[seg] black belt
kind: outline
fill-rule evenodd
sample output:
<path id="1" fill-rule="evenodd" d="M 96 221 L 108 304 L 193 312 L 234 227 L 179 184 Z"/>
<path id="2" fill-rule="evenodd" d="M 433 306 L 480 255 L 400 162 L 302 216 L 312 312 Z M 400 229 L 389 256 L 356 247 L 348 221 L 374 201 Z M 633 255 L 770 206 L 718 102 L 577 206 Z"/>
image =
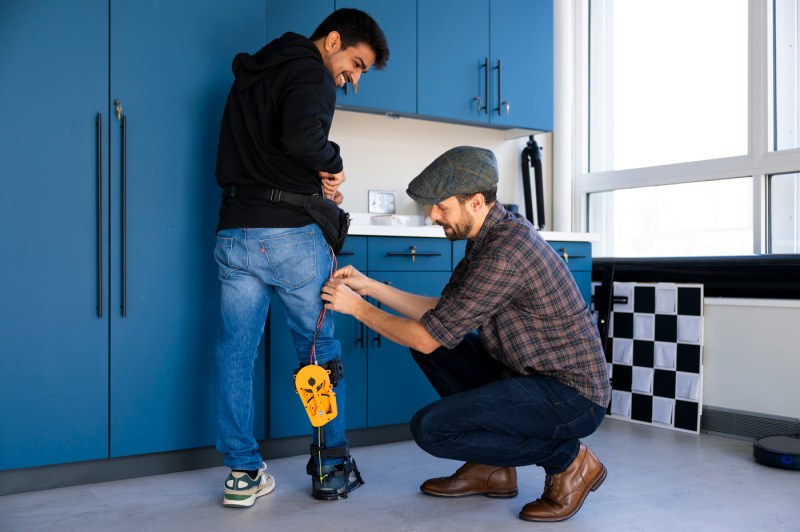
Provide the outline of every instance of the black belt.
<path id="1" fill-rule="evenodd" d="M 257 187 L 231 185 L 223 188 L 222 193 L 222 198 L 234 198 L 261 199 L 275 203 L 281 202 L 286 203 L 304 208 L 308 207 L 309 202 L 312 197 L 319 197 L 319 194 L 309 195 L 305 195 L 274 189 Z"/>

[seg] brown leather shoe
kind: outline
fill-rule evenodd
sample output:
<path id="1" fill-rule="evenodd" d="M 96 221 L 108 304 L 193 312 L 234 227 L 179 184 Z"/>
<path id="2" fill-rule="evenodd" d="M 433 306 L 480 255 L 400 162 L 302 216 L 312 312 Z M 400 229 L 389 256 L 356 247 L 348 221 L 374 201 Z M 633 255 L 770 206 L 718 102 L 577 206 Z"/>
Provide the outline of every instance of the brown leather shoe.
<path id="1" fill-rule="evenodd" d="M 569 518 L 578 512 L 589 492 L 594 491 L 602 484 L 607 475 L 607 470 L 590 449 L 581 443 L 578 455 L 571 465 L 562 473 L 546 476 L 544 492 L 540 498 L 524 506 L 519 515 L 521 519 L 529 521 L 561 521 Z"/>
<path id="2" fill-rule="evenodd" d="M 421 491 L 429 495 L 444 497 L 458 497 L 479 494 L 494 498 L 512 498 L 518 494 L 516 469 L 512 467 L 499 467 L 467 462 L 452 475 L 448 477 L 440 477 L 427 480 L 420 487 Z"/>

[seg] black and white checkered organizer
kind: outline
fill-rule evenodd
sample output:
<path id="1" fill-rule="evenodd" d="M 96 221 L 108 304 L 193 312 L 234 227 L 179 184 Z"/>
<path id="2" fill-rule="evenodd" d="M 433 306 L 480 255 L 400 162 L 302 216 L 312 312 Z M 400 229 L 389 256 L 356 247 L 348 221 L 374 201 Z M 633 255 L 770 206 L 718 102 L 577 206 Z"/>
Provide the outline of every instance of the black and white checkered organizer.
<path id="1" fill-rule="evenodd" d="M 613 295 L 618 300 L 627 296 L 627 303 L 615 303 L 611 314 L 606 356 L 612 387 L 612 399 L 608 413 L 612 417 L 698 434 L 702 400 L 703 289 L 703 285 L 662 283 L 653 284 L 615 282 Z"/>

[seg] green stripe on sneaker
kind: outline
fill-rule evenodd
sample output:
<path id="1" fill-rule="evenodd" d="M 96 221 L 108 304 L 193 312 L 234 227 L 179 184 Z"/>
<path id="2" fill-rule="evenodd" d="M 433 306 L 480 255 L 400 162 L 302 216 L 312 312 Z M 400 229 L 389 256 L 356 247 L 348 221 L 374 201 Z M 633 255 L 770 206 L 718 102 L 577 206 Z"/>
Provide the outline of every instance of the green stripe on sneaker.
<path id="1" fill-rule="evenodd" d="M 252 497 L 252 493 L 251 495 L 238 495 L 228 494 L 226 493 L 223 497 L 227 500 L 232 500 L 237 501 L 246 500 Z"/>

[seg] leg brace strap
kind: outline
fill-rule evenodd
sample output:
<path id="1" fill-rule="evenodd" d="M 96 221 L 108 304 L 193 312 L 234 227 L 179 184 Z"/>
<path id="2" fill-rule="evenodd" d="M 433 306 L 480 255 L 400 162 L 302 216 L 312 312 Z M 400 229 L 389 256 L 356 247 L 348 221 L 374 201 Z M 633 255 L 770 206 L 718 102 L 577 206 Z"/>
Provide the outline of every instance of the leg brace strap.
<path id="1" fill-rule="evenodd" d="M 349 454 L 349 448 L 345 446 L 335 448 L 321 449 L 317 446 L 311 445 L 311 457 L 307 465 L 307 472 L 312 478 L 312 496 L 319 500 L 334 500 L 347 498 L 348 494 L 364 483 L 355 461 Z M 333 466 L 324 466 L 325 473 L 321 477 L 319 461 L 326 458 L 344 458 L 343 463 Z"/>
<path id="2" fill-rule="evenodd" d="M 344 368 L 341 359 L 335 359 L 323 364 L 319 364 L 320 367 L 330 372 L 329 376 L 332 387 L 335 387 L 340 379 L 344 377 Z M 310 364 L 302 364 L 293 372 L 293 379 L 296 379 L 296 375 L 301 369 Z"/>

